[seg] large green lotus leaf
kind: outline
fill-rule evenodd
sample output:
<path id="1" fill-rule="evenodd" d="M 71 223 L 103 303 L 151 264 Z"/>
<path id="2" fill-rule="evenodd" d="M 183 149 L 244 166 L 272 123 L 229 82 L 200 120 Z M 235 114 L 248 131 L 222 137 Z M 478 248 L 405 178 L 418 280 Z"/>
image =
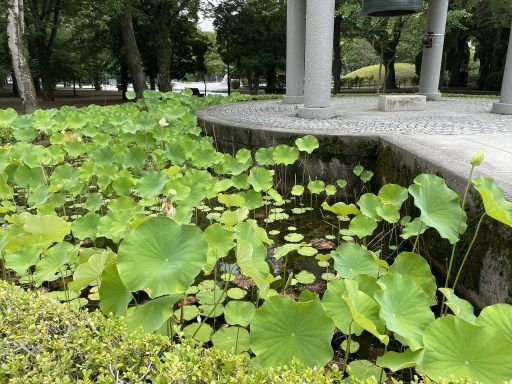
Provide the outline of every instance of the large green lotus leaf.
<path id="1" fill-rule="evenodd" d="M 453 289 L 449 288 L 440 288 L 439 290 L 446 298 L 446 304 L 451 310 L 456 317 L 464 320 L 471 324 L 475 324 L 477 319 L 474 313 L 474 309 L 472 305 L 467 301 L 456 296 Z"/>
<path id="2" fill-rule="evenodd" d="M 254 191 L 259 192 L 266 191 L 273 187 L 273 172 L 261 167 L 253 167 L 250 172 L 248 179 L 249 184 L 253 187 Z"/>
<path id="3" fill-rule="evenodd" d="M 0 126 L 8 127 L 9 126 L 15 121 L 18 116 L 16 111 L 12 108 L 7 108 L 9 109 L 0 109 Z"/>
<path id="4" fill-rule="evenodd" d="M 292 187 L 291 194 L 294 196 L 301 196 L 303 195 L 305 190 L 304 186 L 300 185 L 295 185 Z M 325 203 L 323 204 L 327 204 L 327 205 L 329 204 Z"/>
<path id="5" fill-rule="evenodd" d="M 69 288 L 77 292 L 88 286 L 90 283 L 98 281 L 109 259 L 112 260 L 113 256 L 112 252 L 104 251 L 103 252 L 92 255 L 87 261 L 79 265 L 75 270 L 73 276 L 73 281 L 68 284 Z"/>
<path id="6" fill-rule="evenodd" d="M 370 361 L 366 360 L 357 360 L 350 362 L 347 368 L 348 374 L 349 372 L 350 377 L 359 380 L 365 380 L 371 377 L 373 377 L 378 380 L 380 377 L 381 371 L 382 369 L 378 367 Z"/>
<path id="7" fill-rule="evenodd" d="M 384 324 L 379 317 L 379 305 L 375 300 L 363 292 L 359 290 L 356 282 L 351 280 L 344 280 L 346 290 L 342 297 L 348 307 L 349 307 L 354 324 L 358 326 L 377 337 L 381 342 L 387 345 L 389 342 L 389 338 L 385 333 L 385 328 Z"/>
<path id="8" fill-rule="evenodd" d="M 377 283 L 377 279 L 375 276 L 371 276 L 363 274 L 359 274 L 361 275 L 356 275 L 353 279 L 358 285 L 358 289 L 363 292 L 367 294 L 368 296 L 373 297 L 375 292 L 382 289 L 381 288 Z"/>
<path id="9" fill-rule="evenodd" d="M 430 308 L 429 302 L 423 290 L 412 278 L 396 273 L 391 273 L 380 278 L 379 282 L 385 289 L 376 292 L 374 296 L 376 301 L 380 304 L 380 317 L 385 321 L 387 328 L 400 336 L 414 352 L 423 347 L 423 341 L 422 336 L 425 328 L 436 318 Z"/>
<path id="10" fill-rule="evenodd" d="M 250 185 L 248 181 L 248 175 L 244 174 L 240 174 L 240 175 L 233 176 L 231 179 L 234 188 L 235 188 L 239 190 L 249 189 Z"/>
<path id="11" fill-rule="evenodd" d="M 509 304 L 499 303 L 484 308 L 477 319 L 475 324 L 485 326 L 497 329 L 503 336 L 508 337 L 512 342 L 512 305 Z"/>
<path id="12" fill-rule="evenodd" d="M 385 184 L 380 190 L 378 196 L 380 198 L 384 205 L 391 205 L 397 209 L 400 209 L 402 205 L 408 198 L 408 193 L 407 189 L 399 185 L 395 184 Z"/>
<path id="13" fill-rule="evenodd" d="M 375 220 L 380 221 L 382 220 L 381 216 L 377 212 L 377 208 L 381 207 L 383 206 L 383 202 L 379 197 L 372 193 L 367 193 L 362 195 L 357 203 L 360 209 L 362 214 Z"/>
<path id="14" fill-rule="evenodd" d="M 254 304 L 250 302 L 242 301 L 230 301 L 224 308 L 224 315 L 225 319 L 228 324 L 233 325 L 248 326 L 256 309 Z"/>
<path id="15" fill-rule="evenodd" d="M 494 181 L 492 178 L 482 177 L 478 177 L 473 182 L 475 187 L 481 195 L 486 213 L 491 217 L 500 222 L 512 227 L 512 202 L 505 200 L 503 190 L 496 186 Z"/>
<path id="16" fill-rule="evenodd" d="M 363 328 L 352 322 L 353 322 L 352 315 L 349 307 L 342 296 L 346 293 L 346 286 L 343 280 L 337 279 L 329 282 L 322 299 L 322 305 L 326 313 L 333 321 L 336 327 L 340 329 L 343 333 L 347 335 L 351 333 L 358 335 L 362 334 Z"/>
<path id="17" fill-rule="evenodd" d="M 217 195 L 218 202 L 224 205 L 229 208 L 234 207 L 239 207 L 245 204 L 245 199 L 239 194 L 223 194 L 221 193 Z"/>
<path id="18" fill-rule="evenodd" d="M 250 348 L 250 339 L 249 332 L 245 328 L 237 327 L 223 327 L 216 332 L 212 337 L 212 341 L 214 349 L 220 350 L 232 354 L 239 354 L 246 351 Z"/>
<path id="19" fill-rule="evenodd" d="M 295 139 L 295 143 L 300 152 L 307 152 L 308 154 L 312 154 L 312 153 L 315 149 L 319 148 L 319 143 L 315 136 L 309 135 L 308 135 L 301 138 Z"/>
<path id="20" fill-rule="evenodd" d="M 271 281 L 273 281 L 268 264 L 266 262 L 264 256 L 259 255 L 260 252 L 255 251 L 253 244 L 249 241 L 241 239 L 237 239 L 236 255 L 237 265 L 239 266 L 242 273 L 243 274 L 253 279 L 259 288 L 266 288 Z M 258 245 L 256 249 L 261 248 Z M 263 245 L 260 246 L 265 249 Z"/>
<path id="21" fill-rule="evenodd" d="M 35 247 L 30 246 L 20 249 L 18 252 L 4 255 L 5 261 L 5 267 L 15 271 L 18 276 L 24 276 L 27 272 L 27 270 L 38 262 L 40 258 L 41 250 Z M 6 240 L 8 238 L 3 238 Z"/>
<path id="22" fill-rule="evenodd" d="M 398 273 L 411 278 L 422 288 L 431 305 L 435 305 L 437 303 L 436 294 L 437 287 L 435 278 L 431 271 L 430 266 L 426 260 L 423 257 L 416 253 L 410 252 L 403 252 L 398 255 L 389 269 L 389 273 Z"/>
<path id="23" fill-rule="evenodd" d="M 392 351 L 388 351 L 383 355 L 378 357 L 376 362 L 378 366 L 389 369 L 394 372 L 404 369 L 408 368 L 412 368 L 420 365 L 422 361 L 423 357 L 423 350 L 412 351 L 409 347 L 405 352 L 400 353 Z"/>
<path id="24" fill-rule="evenodd" d="M 324 191 L 325 187 L 325 183 L 321 180 L 312 180 L 314 181 L 310 181 L 307 186 L 308 190 L 313 194 L 319 194 Z"/>
<path id="25" fill-rule="evenodd" d="M 241 192 L 240 195 L 244 198 L 245 202 L 244 205 L 247 209 L 252 210 L 259 208 L 263 205 L 263 199 L 261 193 L 257 192 L 252 189 L 246 192 Z"/>
<path id="26" fill-rule="evenodd" d="M 339 273 L 341 277 L 351 279 L 360 274 L 365 274 L 376 277 L 379 271 L 379 266 L 370 251 L 358 244 L 348 243 L 343 243 L 333 252 L 334 266 L 335 270 Z"/>
<path id="27" fill-rule="evenodd" d="M 191 164 L 198 168 L 208 168 L 219 161 L 217 155 L 217 153 L 213 147 L 208 142 L 209 147 L 204 145 L 200 146 L 194 153 L 191 159 Z"/>
<path id="28" fill-rule="evenodd" d="M 370 217 L 363 215 L 358 215 L 351 219 L 348 230 L 351 234 L 361 238 L 372 235 L 378 225 L 376 220 Z"/>
<path id="29" fill-rule="evenodd" d="M 274 253 L 274 257 L 278 260 L 292 252 L 299 250 L 302 246 L 301 244 L 297 243 L 296 244 L 292 243 L 290 244 L 285 244 L 276 248 Z"/>
<path id="30" fill-rule="evenodd" d="M 320 302 L 316 300 L 302 303 L 298 303 L 287 297 L 279 296 L 274 296 L 267 299 L 263 305 L 255 311 L 251 324 L 251 348 L 262 365 L 266 367 L 288 364 L 295 358 L 304 365 L 323 367 L 333 356 L 331 341 L 334 331 L 334 325 L 332 321 L 325 313 Z"/>
<path id="31" fill-rule="evenodd" d="M 112 313 L 118 316 L 125 315 L 127 311 L 127 306 L 131 301 L 133 297 L 130 291 L 125 287 L 120 278 L 118 273 L 116 264 L 111 264 L 105 268 L 101 277 L 101 284 L 99 289 L 100 301 L 100 309 L 106 314 Z"/>
<path id="32" fill-rule="evenodd" d="M 14 190 L 12 186 L 7 183 L 8 179 L 7 175 L 3 173 L 0 173 L 0 199 L 8 199 L 12 197 L 14 193 Z"/>
<path id="33" fill-rule="evenodd" d="M 45 251 L 44 257 L 35 265 L 34 281 L 38 287 L 45 281 L 53 281 L 60 277 L 55 274 L 57 273 L 64 273 L 66 264 L 72 260 L 72 258 L 76 257 L 78 253 L 78 246 L 76 246 L 66 242 L 62 242 Z"/>
<path id="34" fill-rule="evenodd" d="M 209 342 L 213 333 L 213 329 L 209 324 L 205 323 L 192 323 L 183 329 L 184 334 L 187 339 L 193 340 L 197 342 L 204 343 Z"/>
<path id="35" fill-rule="evenodd" d="M 13 136 L 17 141 L 24 142 L 32 142 L 36 138 L 38 134 L 38 130 L 32 126 L 32 120 L 30 116 L 20 116 L 11 123 Z"/>
<path id="36" fill-rule="evenodd" d="M 459 196 L 452 190 L 448 188 L 444 180 L 437 176 L 430 174 L 424 174 L 417 176 L 414 180 L 414 184 L 409 187 L 409 192 L 414 198 L 414 203 L 421 211 L 421 220 L 430 227 L 435 228 L 442 237 L 449 240 L 452 245 L 459 241 L 459 235 L 464 233 L 467 227 L 467 216 L 464 210 L 461 208 Z"/>
<path id="37" fill-rule="evenodd" d="M 269 165 L 273 165 L 276 163 L 274 159 L 274 149 L 275 148 L 272 147 L 268 148 L 260 148 L 256 151 L 255 156 L 255 158 L 258 164 L 264 166 Z"/>
<path id="38" fill-rule="evenodd" d="M 399 236 L 406 240 L 412 237 L 415 237 L 421 235 L 429 228 L 426 224 L 422 222 L 420 218 L 415 218 L 415 219 L 405 224 L 402 231 L 402 234 Z"/>
<path id="39" fill-rule="evenodd" d="M 71 224 L 59 217 L 54 215 L 32 215 L 27 213 L 23 213 L 19 215 L 23 224 L 24 231 L 30 235 L 26 239 L 27 245 L 33 245 L 45 248 L 53 243 L 62 241 L 69 232 Z"/>
<path id="40" fill-rule="evenodd" d="M 325 201 L 321 206 L 323 209 L 334 213 L 338 216 L 342 216 L 357 215 L 361 213 L 359 209 L 353 204 L 348 205 L 342 202 L 337 203 L 332 206 L 330 206 Z"/>
<path id="41" fill-rule="evenodd" d="M 124 170 L 125 171 L 118 172 L 115 178 L 112 183 L 112 186 L 118 196 L 128 196 L 131 192 L 135 185 L 135 180 L 128 171 Z"/>
<path id="42" fill-rule="evenodd" d="M 238 150 L 235 156 L 235 158 L 239 161 L 243 163 L 252 164 L 252 155 L 251 151 L 245 148 L 241 148 L 243 149 Z"/>
<path id="43" fill-rule="evenodd" d="M 71 226 L 71 230 L 75 238 L 82 239 L 89 238 L 95 240 L 96 238 L 97 228 L 100 217 L 97 213 L 89 213 L 84 216 L 80 217 L 73 222 Z"/>
<path id="44" fill-rule="evenodd" d="M 147 200 L 151 199 L 161 194 L 164 187 L 167 181 L 169 180 L 167 175 L 160 173 L 156 171 L 149 171 L 139 180 L 135 188 L 135 194 L 140 197 Z"/>
<path id="45" fill-rule="evenodd" d="M 461 319 L 449 315 L 435 320 L 425 329 L 423 337 L 424 341 L 423 371 L 431 378 L 435 380 L 452 376 L 470 378 L 476 381 L 487 384 L 502 383 L 512 378 L 512 341 L 506 337 L 498 330 L 492 327 L 472 325 Z"/>
<path id="46" fill-rule="evenodd" d="M 273 153 L 273 158 L 276 164 L 290 165 L 294 163 L 298 160 L 299 156 L 299 150 L 295 147 L 291 147 L 287 145 L 282 144 L 275 147 Z"/>
<path id="47" fill-rule="evenodd" d="M 225 211 L 222 215 L 220 221 L 222 224 L 229 228 L 241 223 L 245 220 L 246 220 L 249 214 L 249 212 L 247 208 L 245 206 L 234 211 Z"/>
<path id="48" fill-rule="evenodd" d="M 100 218 L 97 225 L 97 230 L 96 237 L 105 237 L 112 240 L 117 243 L 125 236 L 128 230 L 128 226 L 129 222 L 133 219 L 133 214 L 129 212 L 123 211 L 119 211 L 121 212 L 110 213 Z"/>
<path id="49" fill-rule="evenodd" d="M 119 248 L 117 264 L 120 277 L 126 287 L 132 291 L 147 289 L 151 297 L 157 297 L 168 294 L 183 293 L 190 286 L 205 264 L 208 246 L 203 233 L 199 228 L 191 225 L 179 225 L 171 219 L 164 217 L 154 217 L 142 224 L 126 236 Z"/>
<path id="50" fill-rule="evenodd" d="M 143 327 L 144 332 L 149 333 L 156 331 L 170 318 L 173 313 L 173 307 L 178 300 L 182 299 L 184 295 L 180 294 L 172 294 L 170 295 L 166 295 L 150 301 L 141 306 L 137 307 L 135 311 L 129 314 L 126 319 L 129 330 L 134 330 L 140 327 Z"/>
<path id="51" fill-rule="evenodd" d="M 228 253 L 235 245 L 234 241 L 235 237 L 234 233 L 226 229 L 220 224 L 213 224 L 205 229 L 204 233 L 206 240 L 208 244 L 208 266 L 212 268 L 207 268 L 207 270 L 212 270 L 217 260 L 226 256 Z"/>
<path id="52" fill-rule="evenodd" d="M 19 187 L 35 189 L 38 186 L 46 183 L 45 175 L 41 167 L 35 168 L 30 168 L 25 165 L 20 165 L 16 170 L 13 175 L 14 180 Z"/>

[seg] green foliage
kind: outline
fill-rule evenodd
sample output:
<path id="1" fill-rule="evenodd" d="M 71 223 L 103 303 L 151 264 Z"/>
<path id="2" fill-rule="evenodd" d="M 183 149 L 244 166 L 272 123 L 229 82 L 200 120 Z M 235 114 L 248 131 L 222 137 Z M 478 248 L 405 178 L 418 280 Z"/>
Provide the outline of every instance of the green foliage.
<path id="1" fill-rule="evenodd" d="M 143 100 L 113 107 L 64 108 L 11 119 L 15 138 L 21 139 L 0 148 L 1 204 L 6 225 L 0 239 L 2 274 L 31 288 L 50 287 L 48 295 L 73 308 L 98 306 L 104 313 L 124 317 L 114 321 L 127 332 L 160 333 L 167 341 L 213 343 L 213 349 L 238 354 L 250 351 L 258 357 L 249 364 L 242 356 L 225 358 L 245 373 L 258 364 L 268 367 L 292 363 L 321 367 L 333 358 L 332 339 L 367 332 L 375 337 L 375 343 L 402 348 L 404 354 L 388 354 L 376 362 L 389 369 L 415 368 L 422 374 L 426 355 L 432 377 L 469 374 L 453 359 L 453 367 L 439 363 L 439 332 L 431 307 L 437 304 L 435 280 L 427 263 L 408 240 L 387 249 L 381 236 L 391 228 L 392 238 L 417 239 L 430 226 L 451 242 L 457 241 L 467 222 L 457 196 L 440 177 L 420 174 L 408 188 L 393 184 L 384 185 L 377 194 L 365 193 L 356 201 L 341 201 L 337 188 L 320 180 L 297 181 L 290 194 L 276 190 L 286 182 L 286 169 L 314 150 L 318 143 L 313 137 L 298 139 L 295 146 L 281 144 L 252 152 L 243 148 L 232 155 L 216 152 L 212 138 L 202 136 L 193 114 L 197 107 L 243 99 L 239 94 L 231 98 L 209 97 L 200 100 L 190 95 L 147 91 Z M 476 320 L 470 306 L 446 288 L 447 306 L 462 321 L 471 322 L 486 332 L 510 335 L 509 306 L 486 308 Z M 333 252 L 324 252 L 306 228 L 294 222 L 278 223 L 316 209 L 301 202 L 305 192 L 321 201 L 323 219 L 334 232 L 322 235 L 339 243 Z M 475 185 L 481 193 L 488 216 L 507 224 L 509 204 L 491 180 L 476 180 Z M 121 368 L 116 364 L 101 373 L 91 368 L 96 378 L 134 367 L 122 380 L 134 381 L 144 373 L 149 360 L 143 360 Z M 154 352 L 152 367 L 165 366 L 165 371 L 153 371 L 147 379 L 163 382 L 171 377 L 168 349 L 162 355 Z M 353 382 L 376 372 L 375 365 L 346 358 L 352 368 L 346 370 Z M 358 165 L 353 170 L 363 190 L 368 191 L 373 173 Z M 486 363 L 470 373 L 480 378 L 498 374 Z M 421 217 L 403 216 L 406 204 L 414 202 L 421 211 Z M 330 281 L 321 296 L 303 288 L 323 281 Z M 28 352 L 12 372 L 24 372 L 22 366 L 33 367 L 32 355 Z M 201 369 L 182 380 L 212 380 Z M 334 370 L 316 380 L 342 380 L 342 372 Z M 461 342 L 474 328 L 460 327 L 455 344 Z M 85 365 L 65 374 L 86 379 Z M 46 146 L 28 140 L 45 134 L 49 140 Z M 229 369 L 227 382 L 245 382 Z M 73 367 L 85 358 L 64 357 Z M 320 273 L 310 267 L 309 261 L 319 262 Z M 492 344 L 485 351 L 492 356 L 497 353 Z M 430 328 L 434 334 L 427 343 L 425 336 Z M 290 260 L 306 262 L 297 268 Z M 344 189 L 348 185 L 340 179 L 338 186 Z M 214 351 L 195 352 L 207 356 Z M 188 344 L 168 348 L 189 348 Z M 107 345 L 104 357 L 113 349 Z"/>
<path id="2" fill-rule="evenodd" d="M 377 79 L 379 72 L 379 65 L 371 65 L 373 66 L 364 67 L 351 72 L 343 77 L 345 79 L 355 79 L 356 77 L 364 79 Z M 404 82 L 408 82 L 414 76 L 416 72 L 414 64 L 402 63 L 395 63 L 395 68 L 397 81 Z"/>

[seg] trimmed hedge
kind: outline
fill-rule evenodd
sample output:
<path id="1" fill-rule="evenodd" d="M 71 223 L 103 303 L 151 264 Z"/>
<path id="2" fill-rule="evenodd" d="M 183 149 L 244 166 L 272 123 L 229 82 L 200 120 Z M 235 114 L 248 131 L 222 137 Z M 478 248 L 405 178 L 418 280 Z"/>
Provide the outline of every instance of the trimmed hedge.
<path id="1" fill-rule="evenodd" d="M 295 365 L 272 369 L 258 369 L 243 356 L 237 356 L 188 344 L 173 344 L 165 336 L 133 333 L 128 333 L 122 319 L 107 318 L 98 311 L 90 312 L 74 310 L 36 292 L 28 292 L 0 280 L 0 383 L 38 384 L 63 383 L 125 383 L 148 382 L 161 384 L 168 383 L 240 383 L 244 384 L 337 383 L 341 376 L 337 366 L 325 372 Z M 449 383 L 470 383 L 466 381 L 445 381 Z M 362 383 L 377 383 L 371 378 Z"/>

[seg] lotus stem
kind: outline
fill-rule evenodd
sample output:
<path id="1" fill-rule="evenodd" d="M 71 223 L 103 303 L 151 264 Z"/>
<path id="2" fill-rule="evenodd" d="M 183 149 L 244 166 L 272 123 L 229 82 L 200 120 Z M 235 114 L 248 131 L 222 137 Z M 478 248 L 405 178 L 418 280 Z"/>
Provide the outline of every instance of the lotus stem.
<path id="1" fill-rule="evenodd" d="M 488 215 L 484 212 L 481 217 L 478 223 L 475 233 L 466 253 L 463 259 L 461 266 L 460 266 L 453 285 L 453 289 L 454 291 L 458 282 L 463 268 L 468 258 L 474 244 L 479 233 L 483 219 Z"/>
<path id="2" fill-rule="evenodd" d="M 349 325 L 349 332 L 347 342 L 347 346 L 345 352 L 343 369 L 342 372 L 341 377 L 342 379 L 345 375 L 347 366 L 348 366 L 348 360 L 350 357 L 350 351 L 352 332 L 351 333 L 352 326 L 353 320 L 352 320 Z"/>
<path id="3" fill-rule="evenodd" d="M 412 252 L 415 252 L 419 242 L 419 237 L 420 237 L 423 224 L 423 222 L 420 223 L 420 228 L 418 232 L 418 235 L 416 237 L 415 242 L 413 246 Z"/>
<path id="4" fill-rule="evenodd" d="M 463 214 L 465 206 L 470 185 L 474 171 L 475 165 L 472 165 L 469 175 L 464 194 L 463 195 L 462 205 L 461 206 L 462 210 L 459 219 L 458 229 L 460 233 L 460 227 L 462 222 Z M 450 258 L 449 265 L 446 277 L 444 288 L 448 288 L 450 278 L 456 251 L 457 243 L 452 245 L 452 250 Z M 445 313 L 444 312 L 445 301 L 445 297 L 443 295 L 441 306 L 441 314 Z"/>

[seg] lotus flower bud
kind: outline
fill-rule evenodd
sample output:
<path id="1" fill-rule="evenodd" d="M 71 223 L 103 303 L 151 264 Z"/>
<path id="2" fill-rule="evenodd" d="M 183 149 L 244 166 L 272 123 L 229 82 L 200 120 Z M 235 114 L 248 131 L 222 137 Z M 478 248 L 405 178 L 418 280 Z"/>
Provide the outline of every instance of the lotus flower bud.
<path id="1" fill-rule="evenodd" d="M 162 117 L 159 121 L 159 125 L 162 127 L 165 127 L 169 125 L 166 119 L 164 118 L 166 117 Z"/>
<path id="2" fill-rule="evenodd" d="M 480 150 L 471 156 L 470 163 L 474 166 L 479 166 L 484 160 L 484 152 L 481 150 Z"/>

